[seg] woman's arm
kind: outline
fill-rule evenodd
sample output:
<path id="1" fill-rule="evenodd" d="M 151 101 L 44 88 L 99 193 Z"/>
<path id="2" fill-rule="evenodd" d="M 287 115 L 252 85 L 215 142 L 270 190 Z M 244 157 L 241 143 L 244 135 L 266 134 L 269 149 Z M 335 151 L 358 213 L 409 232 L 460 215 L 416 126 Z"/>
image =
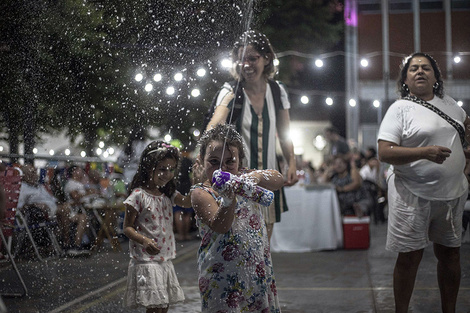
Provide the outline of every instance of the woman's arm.
<path id="1" fill-rule="evenodd" d="M 176 191 L 175 190 L 176 194 L 174 199 L 174 203 L 179 206 L 185 208 L 190 208 L 191 206 L 191 191 L 190 193 L 186 195 L 182 195 L 180 192 Z"/>
<path id="2" fill-rule="evenodd" d="M 345 192 L 354 191 L 360 188 L 362 184 L 362 179 L 360 175 L 359 171 L 357 168 L 354 160 L 351 160 L 350 165 L 351 165 L 350 174 L 352 182 L 342 187 L 338 187 L 335 189 L 339 192 Z"/>
<path id="3" fill-rule="evenodd" d="M 284 179 L 281 173 L 275 170 L 268 169 L 266 170 L 254 170 L 250 171 L 245 174 L 241 175 L 242 178 L 246 178 L 259 186 L 272 191 L 279 190 L 284 184 Z"/>
<path id="4" fill-rule="evenodd" d="M 151 239 L 138 233 L 135 228 L 135 220 L 137 216 L 137 211 L 130 205 L 126 204 L 126 209 L 124 221 L 123 230 L 124 234 L 130 239 L 142 245 L 148 254 L 154 255 L 159 254 L 160 250 L 155 242 Z"/>
<path id="5" fill-rule="evenodd" d="M 296 162 L 293 145 L 292 141 L 289 136 L 290 126 L 290 118 L 288 110 L 278 110 L 276 117 L 276 127 L 282 152 L 285 159 L 288 165 L 287 181 L 285 183 L 286 186 L 291 186 L 295 184 L 298 180 L 296 171 L 297 169 Z"/>
<path id="6" fill-rule="evenodd" d="M 207 126 L 206 130 L 208 130 L 219 124 L 224 124 L 230 112 L 228 108 L 225 106 L 220 105 L 215 108 L 215 109 L 214 113 L 210 121 Z"/>
<path id="7" fill-rule="evenodd" d="M 382 140 L 378 140 L 378 153 L 380 161 L 394 165 L 401 165 L 413 162 L 418 160 L 425 159 L 440 164 L 442 164 L 450 154 L 452 152 L 449 148 L 441 146 L 410 147 L 404 147 L 400 146 L 395 143 Z"/>
<path id="8" fill-rule="evenodd" d="M 223 97 L 220 103 L 218 103 L 215 109 L 212 117 L 205 130 L 208 130 L 212 128 L 216 125 L 219 124 L 224 124 L 226 121 L 230 113 L 230 111 L 228 107 L 230 101 L 234 98 L 234 94 L 232 90 Z"/>
<path id="9" fill-rule="evenodd" d="M 330 183 L 332 178 L 335 173 L 332 163 L 324 167 L 324 169 L 323 173 L 319 176 L 321 182 L 326 183 Z"/>
<path id="10" fill-rule="evenodd" d="M 225 202 L 219 206 L 218 204 L 211 194 L 199 188 L 197 188 L 192 191 L 191 198 L 192 206 L 195 211 L 197 216 L 214 231 L 220 233 L 225 233 L 230 230 L 234 219 L 236 204 L 236 198 L 234 194 L 226 198 Z"/>

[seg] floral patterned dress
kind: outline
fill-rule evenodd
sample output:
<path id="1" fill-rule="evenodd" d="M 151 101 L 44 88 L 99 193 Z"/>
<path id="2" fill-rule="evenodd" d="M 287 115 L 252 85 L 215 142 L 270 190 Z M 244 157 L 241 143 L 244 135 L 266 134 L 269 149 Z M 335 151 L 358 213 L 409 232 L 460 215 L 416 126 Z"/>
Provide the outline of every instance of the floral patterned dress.
<path id="1" fill-rule="evenodd" d="M 260 206 L 238 195 L 236 213 L 231 229 L 226 233 L 218 233 L 212 230 L 196 216 L 197 223 L 202 241 L 198 253 L 199 286 L 202 302 L 202 312 L 221 313 L 255 312 L 270 313 L 276 313 L 280 312 L 267 232 Z M 192 187 L 202 189 L 210 193 L 216 200 L 220 202 L 211 188 L 199 184 Z"/>

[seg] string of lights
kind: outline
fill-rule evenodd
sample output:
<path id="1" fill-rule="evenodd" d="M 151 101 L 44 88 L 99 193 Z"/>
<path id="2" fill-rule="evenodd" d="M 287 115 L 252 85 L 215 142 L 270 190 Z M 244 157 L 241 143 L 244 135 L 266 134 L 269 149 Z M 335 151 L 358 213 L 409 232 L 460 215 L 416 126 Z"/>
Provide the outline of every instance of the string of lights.
<path id="1" fill-rule="evenodd" d="M 155 88 L 154 84 L 165 84 L 162 88 L 168 96 L 175 95 L 178 91 L 174 85 L 184 80 L 188 81 L 194 86 L 190 88 L 188 97 L 197 98 L 202 95 L 202 91 L 198 86 L 198 80 L 202 79 L 213 72 L 206 69 L 207 66 L 202 65 L 200 66 L 195 66 L 193 73 L 186 69 L 177 71 L 170 75 L 166 79 L 166 84 L 162 73 L 158 72 L 154 73 L 151 80 L 147 79 L 147 75 L 143 71 L 139 71 L 134 78 L 137 83 L 145 82 L 143 87 L 146 92 L 151 93 Z M 348 53 L 340 50 L 329 52 L 315 54 L 292 50 L 288 50 L 276 53 L 275 65 L 279 65 L 283 58 L 291 56 L 314 60 L 313 64 L 318 68 L 324 67 L 330 58 L 341 56 L 347 56 Z M 298 96 L 302 104 L 306 104 L 310 102 L 310 98 L 316 96 L 321 96 L 325 97 L 325 103 L 330 106 L 333 105 L 333 97 L 345 97 L 345 92 L 318 90 L 314 89 L 304 90 L 289 88 L 289 93 Z M 357 58 L 361 67 L 366 68 L 368 67 L 372 58 L 378 57 L 383 55 L 384 51 L 373 51 L 362 54 L 348 54 Z M 461 63 L 465 57 L 470 55 L 469 51 L 452 52 L 440 51 L 431 51 L 430 54 L 435 55 L 454 56 L 453 60 L 455 64 Z M 232 61 L 219 55 L 218 70 L 228 70 L 232 67 Z M 405 58 L 407 54 L 391 51 L 386 53 L 391 57 Z M 379 100 L 373 100 L 373 106 L 377 108 L 381 105 Z M 347 102 L 353 107 L 358 103 L 355 100 Z M 459 104 L 463 104 L 460 100 Z"/>

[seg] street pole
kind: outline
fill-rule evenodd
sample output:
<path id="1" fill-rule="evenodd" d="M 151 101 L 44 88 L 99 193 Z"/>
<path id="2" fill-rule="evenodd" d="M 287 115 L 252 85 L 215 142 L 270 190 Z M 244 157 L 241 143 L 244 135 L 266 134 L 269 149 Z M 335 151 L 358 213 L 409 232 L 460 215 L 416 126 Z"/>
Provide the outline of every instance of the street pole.
<path id="1" fill-rule="evenodd" d="M 446 45 L 446 64 L 447 80 L 451 81 L 453 78 L 453 66 L 452 43 L 452 34 L 451 11 L 451 5 L 450 0 L 444 0 L 445 20 Z"/>
<path id="2" fill-rule="evenodd" d="M 358 142 L 359 114 L 359 109 L 358 88 L 357 84 L 358 80 L 357 58 L 358 48 L 358 37 L 357 33 L 358 19 L 358 9 L 357 0 L 345 0 L 345 25 L 346 29 L 345 36 L 345 46 L 346 54 L 345 52 L 346 97 L 345 101 L 346 109 L 346 138 L 356 143 Z M 349 103 L 350 99 L 354 99 L 356 102 L 356 106 L 352 107 Z"/>
<path id="3" fill-rule="evenodd" d="M 384 105 L 388 107 L 389 101 L 389 78 L 390 74 L 389 51 L 389 0 L 382 0 L 381 4 L 382 16 L 382 43 L 383 55 L 382 53 L 383 61 L 383 72 L 384 96 L 384 100 L 382 104 L 377 108 L 377 122 L 379 126 L 382 119 L 382 109 Z"/>

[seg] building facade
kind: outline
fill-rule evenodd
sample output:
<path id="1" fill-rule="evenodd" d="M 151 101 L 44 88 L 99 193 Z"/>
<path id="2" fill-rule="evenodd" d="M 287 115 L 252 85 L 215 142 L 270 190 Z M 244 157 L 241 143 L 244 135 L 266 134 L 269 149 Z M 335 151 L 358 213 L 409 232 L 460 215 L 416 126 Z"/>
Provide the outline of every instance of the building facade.
<path id="1" fill-rule="evenodd" d="M 445 93 L 461 102 L 463 108 L 470 114 L 470 1 L 457 0 L 345 0 L 346 42 L 346 94 L 351 99 L 355 99 L 356 107 L 351 107 L 347 102 L 347 137 L 352 141 L 357 141 L 360 148 L 375 144 L 376 134 L 382 117 L 390 105 L 398 96 L 396 83 L 399 73 L 399 67 L 404 57 L 418 50 L 432 55 L 439 64 L 443 76 Z M 380 103 L 378 108 L 374 106 L 374 100 L 376 105 Z"/>

